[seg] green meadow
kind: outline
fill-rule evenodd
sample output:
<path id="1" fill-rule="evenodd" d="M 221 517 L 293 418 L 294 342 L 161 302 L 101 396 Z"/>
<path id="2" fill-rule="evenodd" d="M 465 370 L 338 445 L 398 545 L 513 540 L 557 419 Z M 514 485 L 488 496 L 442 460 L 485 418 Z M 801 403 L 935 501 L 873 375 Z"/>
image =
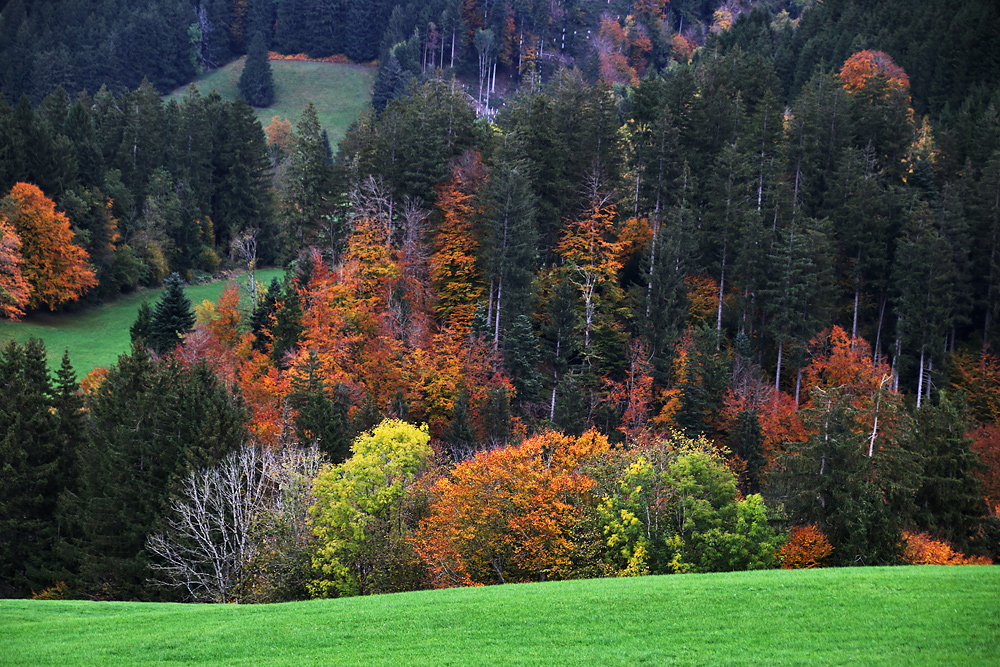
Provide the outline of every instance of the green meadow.
<path id="1" fill-rule="evenodd" d="M 0 664 L 77 666 L 182 664 L 187 665 L 591 665 L 1000 665 L 1000 568 L 989 566 L 923 566 L 709 574 L 560 582 L 447 590 L 260 606 L 0 600 Z"/>
<path id="2" fill-rule="evenodd" d="M 50 366 L 57 369 L 64 351 L 69 349 L 70 359 L 79 379 L 95 367 L 107 367 L 116 362 L 118 356 L 128 352 L 131 344 L 129 330 L 142 303 L 147 300 L 152 307 L 160 296 L 162 289 L 148 289 L 135 292 L 111 302 L 66 313 L 36 313 L 16 322 L 0 320 L 0 347 L 13 340 L 23 344 L 31 337 L 42 339 L 45 344 Z M 230 281 L 214 281 L 207 283 L 188 286 L 185 291 L 193 307 L 205 300 L 216 301 Z M 266 286 L 272 277 L 284 275 L 281 269 L 269 269 L 256 272 L 256 279 Z M 238 278 L 241 285 L 247 285 L 247 278 Z"/>
<path id="3" fill-rule="evenodd" d="M 294 129 L 308 100 L 314 103 L 320 123 L 327 131 L 334 149 L 346 132 L 347 128 L 370 103 L 372 87 L 377 70 L 372 66 L 298 61 L 270 61 L 275 84 L 275 101 L 270 107 L 254 110 L 264 128 L 275 115 L 290 119 Z M 245 60 L 241 58 L 196 79 L 193 83 L 203 95 L 215 89 L 224 99 L 235 100 L 238 95 L 238 82 Z M 167 99 L 183 97 L 187 86 L 171 92 Z"/>

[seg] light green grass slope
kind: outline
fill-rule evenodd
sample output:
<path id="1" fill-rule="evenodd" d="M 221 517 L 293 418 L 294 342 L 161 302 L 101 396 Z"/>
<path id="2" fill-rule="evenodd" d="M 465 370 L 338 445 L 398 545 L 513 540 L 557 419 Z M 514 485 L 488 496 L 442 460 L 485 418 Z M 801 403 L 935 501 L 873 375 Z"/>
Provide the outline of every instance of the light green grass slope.
<path id="1" fill-rule="evenodd" d="M 274 665 L 631 665 L 997 665 L 1000 660 L 1000 568 L 988 566 L 827 569 L 814 571 L 776 571 L 581 581 L 424 592 L 265 606 L 11 601 L 0 601 L 0 664 L 13 665 Z"/>
<path id="2" fill-rule="evenodd" d="M 268 108 L 254 110 L 263 127 L 267 127 L 274 115 L 290 119 L 294 128 L 308 100 L 316 105 L 319 122 L 327 131 L 334 149 L 345 133 L 347 128 L 369 104 L 372 87 L 377 70 L 371 66 L 295 61 L 270 61 L 275 84 L 275 102 Z M 224 99 L 235 100 L 238 95 L 238 82 L 243 66 L 242 58 L 196 79 L 194 83 L 203 95 L 215 89 Z M 186 86 L 173 92 L 167 99 L 175 98 L 179 101 L 185 94 Z"/>
<path id="3" fill-rule="evenodd" d="M 70 313 L 52 314 L 38 313 L 18 322 L 0 320 L 0 347 L 13 339 L 22 344 L 32 337 L 44 340 L 51 368 L 58 368 L 64 350 L 69 349 L 71 363 L 80 379 L 95 367 L 107 367 L 116 362 L 118 356 L 128 352 L 131 347 L 129 329 L 136 318 L 139 307 L 143 301 L 149 301 L 151 308 L 160 297 L 161 289 L 139 291 L 112 302 Z M 195 307 L 205 299 L 216 301 L 222 293 L 228 281 L 219 281 L 205 284 L 189 286 L 184 291 Z M 279 269 L 257 271 L 256 278 L 266 286 L 274 276 L 280 277 L 284 272 Z M 0 665 L 4 664 L 0 654 Z"/>

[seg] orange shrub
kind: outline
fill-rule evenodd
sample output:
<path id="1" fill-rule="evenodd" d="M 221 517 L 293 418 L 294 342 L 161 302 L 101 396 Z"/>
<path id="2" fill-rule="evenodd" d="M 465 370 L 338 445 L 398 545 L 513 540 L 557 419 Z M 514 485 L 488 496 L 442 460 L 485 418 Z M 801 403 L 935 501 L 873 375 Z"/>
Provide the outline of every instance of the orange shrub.
<path id="1" fill-rule="evenodd" d="M 984 557 L 968 556 L 954 550 L 946 541 L 936 540 L 929 534 L 904 531 L 905 546 L 904 550 L 903 561 L 908 564 L 961 565 L 980 564 L 985 565 L 992 564 L 992 560 Z"/>
<path id="2" fill-rule="evenodd" d="M 824 562 L 833 551 L 833 547 L 817 526 L 812 525 L 793 527 L 788 541 L 777 553 L 784 569 L 805 569 L 822 567 Z"/>

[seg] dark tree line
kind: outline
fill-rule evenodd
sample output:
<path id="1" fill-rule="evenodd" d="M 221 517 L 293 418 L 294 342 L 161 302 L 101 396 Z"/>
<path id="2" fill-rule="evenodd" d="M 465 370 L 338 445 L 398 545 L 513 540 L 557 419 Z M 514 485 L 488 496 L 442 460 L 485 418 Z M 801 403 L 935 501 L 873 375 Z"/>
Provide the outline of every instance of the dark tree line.
<path id="1" fill-rule="evenodd" d="M 262 260 L 273 260 L 274 236 L 267 150 L 263 131 L 247 103 L 223 101 L 216 93 L 203 97 L 192 89 L 181 102 L 164 103 L 150 84 L 145 84 L 117 95 L 103 87 L 92 98 L 84 93 L 73 99 L 60 89 L 45 98 L 36 110 L 23 96 L 13 108 L 0 99 L 0 190 L 7 191 L 16 181 L 36 184 L 66 212 L 97 273 L 101 286 L 90 294 L 97 300 L 143 284 L 157 284 L 171 272 L 214 271 L 229 251 L 230 241 L 246 228 L 260 229 Z"/>

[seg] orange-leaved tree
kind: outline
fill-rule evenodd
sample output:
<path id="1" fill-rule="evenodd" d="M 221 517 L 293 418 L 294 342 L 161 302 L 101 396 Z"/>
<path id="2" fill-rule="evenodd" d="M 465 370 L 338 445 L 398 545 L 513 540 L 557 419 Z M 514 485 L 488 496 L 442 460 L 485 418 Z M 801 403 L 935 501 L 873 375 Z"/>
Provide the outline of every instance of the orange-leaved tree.
<path id="1" fill-rule="evenodd" d="M 585 213 L 575 220 L 568 222 L 556 250 L 565 261 L 569 271 L 569 280 L 579 288 L 584 304 L 584 348 L 590 348 L 594 316 L 601 297 L 614 297 L 617 276 L 622 266 L 620 246 L 615 220 L 617 213 L 614 203 L 594 197 Z"/>
<path id="2" fill-rule="evenodd" d="M 17 319 L 24 315 L 24 308 L 28 301 L 30 288 L 21 271 L 21 242 L 14 230 L 0 215 L 0 318 Z"/>
<path id="3" fill-rule="evenodd" d="M 902 68 L 896 64 L 888 54 L 877 50 L 863 50 L 852 55 L 844 64 L 839 75 L 846 89 L 854 94 L 868 87 L 874 77 L 880 76 L 886 79 L 891 89 L 898 91 L 908 91 L 910 84 L 908 76 Z"/>
<path id="4" fill-rule="evenodd" d="M 904 415 L 901 396 L 891 388 L 892 372 L 882 360 L 873 360 L 869 344 L 859 337 L 852 337 L 839 327 L 835 326 L 810 341 L 809 348 L 812 359 L 804 370 L 803 388 L 808 391 L 814 388 L 825 390 L 835 389 L 848 396 L 854 411 L 857 432 L 868 435 L 868 456 L 872 457 L 879 442 L 896 443 L 901 439 Z M 811 397 L 805 407 L 815 407 Z"/>
<path id="5" fill-rule="evenodd" d="M 576 438 L 553 432 L 531 437 L 520 445 L 479 452 L 473 459 L 458 464 L 451 474 L 438 480 L 433 487 L 429 515 L 421 521 L 417 535 L 412 542 L 417 553 L 430 570 L 433 585 L 437 587 L 532 581 L 566 576 L 574 549 L 573 530 L 580 520 L 594 482 L 583 470 L 585 465 L 604 455 L 610 447 L 604 436 L 592 431 Z"/>
<path id="6" fill-rule="evenodd" d="M 83 248 L 75 243 L 69 220 L 65 214 L 56 211 L 54 203 L 36 186 L 25 183 L 17 183 L 0 203 L 0 221 L 7 221 L 21 240 L 21 269 L 24 279 L 31 287 L 27 308 L 37 308 L 44 305 L 51 310 L 62 304 L 76 300 L 97 283 L 94 273 L 88 265 L 89 256 Z"/>
<path id="7" fill-rule="evenodd" d="M 473 224 L 475 215 L 474 196 L 485 179 L 486 173 L 477 153 L 468 153 L 453 164 L 450 180 L 438 188 L 437 206 L 442 216 L 433 244 L 433 253 L 430 259 L 432 285 L 439 299 L 438 311 L 445 325 L 449 325 L 462 334 L 469 332 L 475 307 L 484 292 L 483 278 L 475 257 L 480 246 Z"/>
<path id="8" fill-rule="evenodd" d="M 782 569 L 805 569 L 822 567 L 824 563 L 833 551 L 833 547 L 818 527 L 813 524 L 793 527 L 788 540 L 785 544 L 777 553 Z"/>

